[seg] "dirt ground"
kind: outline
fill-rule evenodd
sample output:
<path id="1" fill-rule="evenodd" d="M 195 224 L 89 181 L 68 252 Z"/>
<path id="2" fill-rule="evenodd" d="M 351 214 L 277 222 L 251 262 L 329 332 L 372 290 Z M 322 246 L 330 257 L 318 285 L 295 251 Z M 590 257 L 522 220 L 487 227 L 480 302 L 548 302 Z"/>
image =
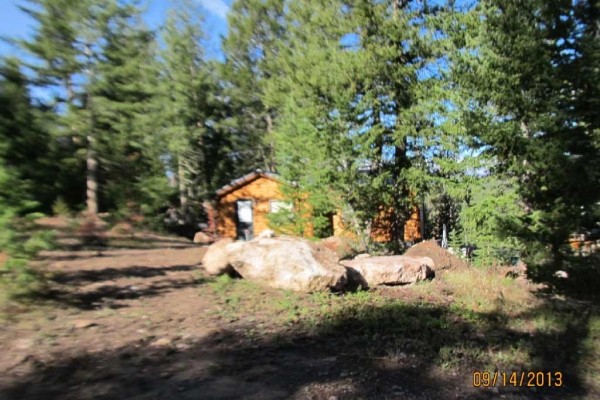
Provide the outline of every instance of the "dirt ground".
<path id="1" fill-rule="evenodd" d="M 370 340 L 386 344 L 393 339 L 356 336 L 342 327 L 310 334 L 298 329 L 296 317 L 304 312 L 295 305 L 318 297 L 304 298 L 290 293 L 249 286 L 239 293 L 223 289 L 225 283 L 208 279 L 200 270 L 200 261 L 205 249 L 180 240 L 148 236 L 135 238 L 144 248 L 135 248 L 132 237 L 128 245 L 118 249 L 56 251 L 43 253 L 43 260 L 53 277 L 53 290 L 47 303 L 15 314 L 0 327 L 0 399 L 381 399 L 412 399 L 563 398 L 559 392 L 473 388 L 471 368 L 444 369 L 419 356 L 419 348 L 410 351 L 411 343 L 401 343 L 403 351 L 381 355 L 365 350 Z M 433 321 L 441 316 L 441 310 L 426 307 L 401 310 L 408 315 L 424 312 L 433 324 L 432 329 L 444 330 Z M 406 288 L 388 288 L 393 297 L 410 298 L 419 295 Z M 360 317 L 349 315 L 345 324 L 360 332 Z M 387 315 L 383 312 L 374 323 L 385 325 Z"/>

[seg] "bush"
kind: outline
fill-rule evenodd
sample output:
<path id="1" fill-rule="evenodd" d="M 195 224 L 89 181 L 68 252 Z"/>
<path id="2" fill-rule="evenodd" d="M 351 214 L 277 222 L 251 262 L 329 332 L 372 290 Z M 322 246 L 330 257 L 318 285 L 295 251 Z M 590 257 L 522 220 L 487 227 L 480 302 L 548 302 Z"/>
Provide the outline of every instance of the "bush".
<path id="1" fill-rule="evenodd" d="M 71 216 L 71 211 L 68 205 L 65 200 L 61 197 L 58 197 L 55 201 L 52 206 L 52 212 L 54 216 Z"/>
<path id="2" fill-rule="evenodd" d="M 53 247 L 54 233 L 50 231 L 40 231 L 31 233 L 32 226 L 27 218 L 19 220 L 13 217 L 7 217 L 6 213 L 0 219 L 0 224 L 2 228 L 2 234 L 0 238 L 0 249 L 7 255 L 7 259 L 0 267 L 0 285 L 4 301 L 21 300 L 39 295 L 46 287 L 43 274 L 38 270 L 32 267 L 31 261 L 41 250 L 49 250 Z"/>

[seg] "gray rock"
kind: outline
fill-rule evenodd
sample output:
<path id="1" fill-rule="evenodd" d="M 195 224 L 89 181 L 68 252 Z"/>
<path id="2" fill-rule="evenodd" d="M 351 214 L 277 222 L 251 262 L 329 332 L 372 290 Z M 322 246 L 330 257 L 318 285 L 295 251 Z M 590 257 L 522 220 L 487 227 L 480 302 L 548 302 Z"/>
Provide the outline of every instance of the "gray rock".
<path id="1" fill-rule="evenodd" d="M 371 256 L 371 255 L 367 253 L 361 253 L 363 254 L 359 254 L 354 257 L 354 260 L 358 260 L 368 258 L 372 257 Z"/>
<path id="2" fill-rule="evenodd" d="M 267 230 L 263 230 L 258 236 L 260 238 L 271 238 L 275 237 L 275 232 L 269 229 L 265 229 Z"/>
<path id="3" fill-rule="evenodd" d="M 561 279 L 568 279 L 569 276 L 567 272 L 562 270 L 559 270 L 554 273 L 554 275 L 555 277 Z"/>
<path id="4" fill-rule="evenodd" d="M 98 324 L 93 321 L 89 320 L 75 320 L 70 324 L 76 329 L 84 329 L 92 327 L 97 325 Z"/>
<path id="5" fill-rule="evenodd" d="M 212 242 L 212 238 L 210 236 L 203 232 L 197 232 L 194 236 L 193 241 L 194 243 L 201 244 L 208 244 Z"/>
<path id="6" fill-rule="evenodd" d="M 234 240 L 230 238 L 225 238 L 216 242 L 209 246 L 202 260 L 203 266 L 209 275 L 220 275 L 232 272 L 232 269 L 229 262 L 226 247 L 234 242 Z"/>
<path id="7" fill-rule="evenodd" d="M 172 340 L 167 338 L 161 338 L 155 341 L 150 344 L 151 347 L 160 347 L 171 346 L 172 344 Z"/>
<path id="8" fill-rule="evenodd" d="M 390 256 L 378 256 L 359 259 L 341 261 L 340 263 L 351 270 L 352 275 L 356 278 L 362 279 L 361 285 L 365 286 L 409 284 L 424 280 L 433 276 L 433 262 L 430 258 L 426 257 Z"/>
<path id="9" fill-rule="evenodd" d="M 272 287 L 302 292 L 311 292 L 330 289 L 341 289 L 346 283 L 347 277 L 345 268 L 337 263 L 338 259 L 336 254 L 329 250 L 314 244 L 305 239 L 290 237 L 278 237 L 274 238 L 259 238 L 246 242 L 238 242 L 227 245 L 228 258 L 232 266 L 243 278 L 255 281 Z"/>

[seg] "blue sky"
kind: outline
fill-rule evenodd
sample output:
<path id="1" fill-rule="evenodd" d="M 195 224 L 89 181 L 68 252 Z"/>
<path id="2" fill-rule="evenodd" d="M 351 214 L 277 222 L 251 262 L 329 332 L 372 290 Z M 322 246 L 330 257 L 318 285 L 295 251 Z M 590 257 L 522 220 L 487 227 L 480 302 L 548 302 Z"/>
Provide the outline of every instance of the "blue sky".
<path id="1" fill-rule="evenodd" d="M 194 0 L 203 9 L 205 18 L 204 31 L 208 37 L 207 54 L 211 57 L 220 57 L 220 36 L 227 34 L 226 15 L 233 0 Z M 29 37 L 34 29 L 34 21 L 21 11 L 17 6 L 26 4 L 25 0 L 0 0 L 0 37 L 23 38 Z M 163 21 L 170 4 L 170 0 L 143 0 L 143 4 L 147 4 L 147 10 L 144 15 L 146 22 L 152 29 L 161 25 Z M 0 40 L 0 57 L 12 55 L 23 55 L 15 47 Z"/>

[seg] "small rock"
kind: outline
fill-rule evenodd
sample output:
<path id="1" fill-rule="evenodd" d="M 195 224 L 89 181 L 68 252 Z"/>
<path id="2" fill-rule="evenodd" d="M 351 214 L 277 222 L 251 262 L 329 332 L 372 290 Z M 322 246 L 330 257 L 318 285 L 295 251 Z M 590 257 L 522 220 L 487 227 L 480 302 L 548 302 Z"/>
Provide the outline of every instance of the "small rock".
<path id="1" fill-rule="evenodd" d="M 340 373 L 340 378 L 345 378 L 349 376 L 349 373 L 346 371 L 342 371 L 344 372 Z"/>
<path id="2" fill-rule="evenodd" d="M 371 255 L 367 253 L 361 253 L 363 254 L 359 254 L 354 257 L 354 260 L 358 260 L 367 258 L 371 257 Z"/>
<path id="3" fill-rule="evenodd" d="M 201 244 L 208 244 L 212 242 L 212 238 L 210 236 L 203 232 L 197 232 L 194 236 L 193 241 L 194 243 Z"/>
<path id="4" fill-rule="evenodd" d="M 94 321 L 88 320 L 76 320 L 72 322 L 72 326 L 77 329 L 84 329 L 92 327 L 97 325 Z"/>
<path id="5" fill-rule="evenodd" d="M 22 339 L 18 339 L 13 342 L 13 348 L 16 349 L 21 350 L 25 350 L 29 349 L 34 346 L 35 342 L 35 340 L 34 339 L 26 338 L 20 338 Z"/>
<path id="6" fill-rule="evenodd" d="M 172 375 L 172 373 L 170 372 L 163 372 L 160 374 L 160 378 L 163 379 L 167 379 L 171 377 Z"/>
<path id="7" fill-rule="evenodd" d="M 337 361 L 337 357 L 335 356 L 330 356 L 332 357 L 327 357 L 322 360 L 324 362 L 329 363 L 333 363 Z"/>
<path id="8" fill-rule="evenodd" d="M 275 237 L 275 232 L 269 229 L 265 229 L 257 236 L 260 238 L 271 238 Z"/>
<path id="9" fill-rule="evenodd" d="M 559 270 L 555 272 L 554 275 L 556 278 L 565 279 L 569 278 L 568 277 L 568 273 L 567 272 L 562 270 Z"/>
<path id="10" fill-rule="evenodd" d="M 178 343 L 175 347 L 177 348 L 175 349 L 182 351 L 180 350 L 185 350 L 189 348 L 190 346 L 187 344 L 183 343 Z"/>
<path id="11" fill-rule="evenodd" d="M 151 347 L 159 347 L 168 346 L 172 345 L 172 341 L 170 339 L 166 338 L 161 338 L 157 340 L 150 344 Z"/>
<path id="12" fill-rule="evenodd" d="M 338 397 L 336 396 L 330 396 L 328 400 L 338 400 Z"/>
<path id="13" fill-rule="evenodd" d="M 142 288 L 141 287 L 133 285 L 129 287 L 129 290 L 134 291 L 138 291 Z"/>

